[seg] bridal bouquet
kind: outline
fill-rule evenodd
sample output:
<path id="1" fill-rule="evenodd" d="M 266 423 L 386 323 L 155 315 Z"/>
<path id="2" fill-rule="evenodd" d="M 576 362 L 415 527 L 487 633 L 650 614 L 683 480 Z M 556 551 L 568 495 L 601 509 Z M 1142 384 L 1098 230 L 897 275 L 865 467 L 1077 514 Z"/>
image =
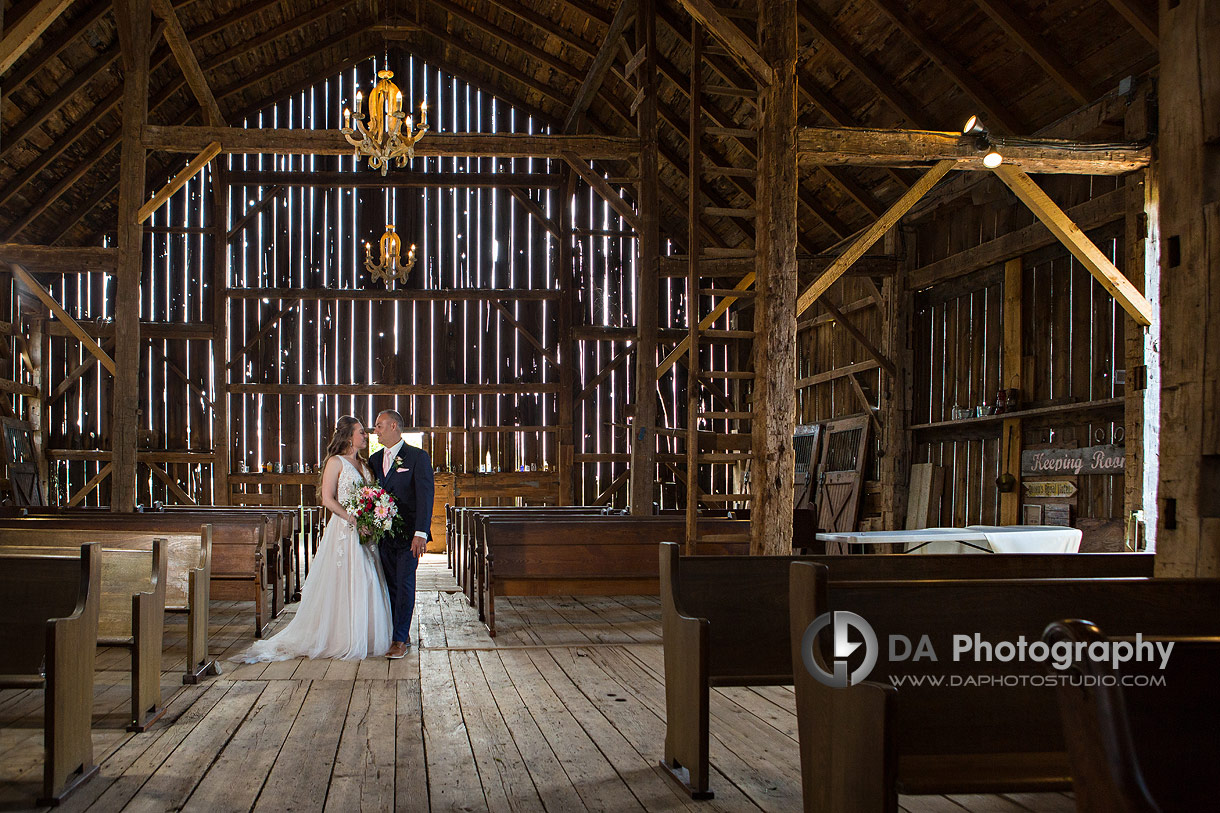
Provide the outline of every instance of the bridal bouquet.
<path id="1" fill-rule="evenodd" d="M 354 518 L 363 543 L 370 544 L 376 543 L 385 535 L 393 531 L 395 525 L 402 522 L 394 499 L 378 485 L 365 483 L 354 488 L 343 503 L 345 508 Z"/>

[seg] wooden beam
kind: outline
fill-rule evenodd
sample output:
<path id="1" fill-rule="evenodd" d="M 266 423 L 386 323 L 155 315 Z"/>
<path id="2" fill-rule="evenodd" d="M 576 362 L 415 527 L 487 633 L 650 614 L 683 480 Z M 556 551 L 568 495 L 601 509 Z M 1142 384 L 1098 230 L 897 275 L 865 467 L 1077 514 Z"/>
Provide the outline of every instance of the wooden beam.
<path id="1" fill-rule="evenodd" d="M 1017 169 L 1002 164 L 994 170 L 996 174 L 1030 209 L 1132 317 L 1140 326 L 1150 326 L 1152 321 L 1152 306 L 1139 290 L 1134 287 L 1106 256 L 1027 174 Z"/>
<path id="2" fill-rule="evenodd" d="M 1158 27 L 1155 10 L 1136 0 L 1109 0 L 1111 6 L 1155 49 L 1159 48 Z"/>
<path id="3" fill-rule="evenodd" d="M 607 487 L 604 491 L 595 498 L 591 505 L 596 506 L 600 506 L 608 504 L 615 494 L 628 482 L 630 474 L 630 468 L 627 468 L 615 478 Z"/>
<path id="4" fill-rule="evenodd" d="M 597 95 L 611 67 L 625 28 L 635 13 L 638 0 L 620 0 L 617 10 L 602 45 L 593 60 L 570 107 L 563 126 L 563 133 L 575 133 L 579 131 L 580 124 L 589 105 Z"/>
<path id="5" fill-rule="evenodd" d="M 445 157 L 564 158 L 567 153 L 584 160 L 633 160 L 638 152 L 638 139 L 617 136 L 450 133 L 429 133 L 415 148 L 416 157 Z M 276 154 L 350 155 L 352 149 L 339 130 L 303 130 L 287 128 L 228 128 L 148 125 L 144 129 L 144 147 L 152 150 L 197 153 L 213 142 L 220 142 L 222 154 L 270 153 Z"/>
<path id="6" fill-rule="evenodd" d="M 919 268 L 908 276 L 909 289 L 919 290 L 996 265 L 1013 257 L 1026 254 L 1055 242 L 1056 238 L 1040 221 L 1033 224 Z M 1092 199 L 1067 211 L 1070 219 L 1086 231 L 1118 220 L 1122 218 L 1125 193 L 1120 189 Z"/>
<path id="7" fill-rule="evenodd" d="M 797 390 L 833 381 L 848 375 L 878 369 L 879 364 L 874 360 L 852 364 L 797 380 L 795 386 Z"/>
<path id="8" fill-rule="evenodd" d="M 152 198 L 141 206 L 137 213 L 137 222 L 142 223 L 146 220 L 177 191 L 196 175 L 214 158 L 220 153 L 220 142 L 212 142 L 198 155 L 193 159 L 164 186 L 154 194 Z"/>
<path id="9" fill-rule="evenodd" d="M 337 395 L 390 396 L 433 395 L 438 396 L 461 395 L 520 395 L 556 393 L 561 387 L 557 382 L 537 383 L 523 382 L 496 384 L 333 384 L 303 385 L 252 383 L 235 383 L 230 385 L 231 393 L 300 396 L 333 396 Z"/>
<path id="10" fill-rule="evenodd" d="M 207 391 L 200 385 L 189 377 L 178 365 L 171 361 L 161 348 L 153 345 L 151 349 L 156 353 L 159 360 L 184 383 L 202 399 L 209 409 L 214 409 L 214 404 Z"/>
<path id="11" fill-rule="evenodd" d="M 99 360 L 97 356 L 90 354 L 72 369 L 56 387 L 48 399 L 48 404 L 56 401 L 70 390 L 82 376 L 96 364 Z M 103 352 L 109 353 L 113 348 L 113 340 L 109 340 L 102 345 Z"/>
<path id="12" fill-rule="evenodd" d="M 383 177 L 379 171 L 278 171 L 230 171 L 231 186 L 359 188 L 520 188 L 524 189 L 555 188 L 560 185 L 560 176 L 556 173 L 437 172 L 433 173 L 393 173 Z"/>
<path id="13" fill-rule="evenodd" d="M 165 483 L 171 492 L 182 504 L 195 506 L 197 504 L 182 490 L 177 482 L 163 469 L 159 466 L 150 462 L 146 464 L 152 473 Z"/>
<path id="14" fill-rule="evenodd" d="M 667 354 L 657 367 L 656 375 L 658 379 L 666 373 L 690 348 L 689 337 L 683 337 L 677 346 Z M 703 331 L 709 328 L 725 313 L 732 303 L 737 301 L 738 297 L 727 295 L 699 322 L 699 330 Z M 750 272 L 734 286 L 734 291 L 745 291 L 753 287 L 756 277 L 755 272 Z"/>
<path id="15" fill-rule="evenodd" d="M 770 85 L 774 80 L 774 71 L 765 59 L 761 56 L 752 40 L 743 33 L 739 27 L 727 18 L 708 0 L 679 0 L 680 5 L 715 38 L 723 44 L 732 58 L 761 86 Z"/>
<path id="16" fill-rule="evenodd" d="M 586 397 L 594 392 L 600 384 L 606 380 L 613 372 L 617 368 L 623 364 L 635 350 L 635 345 L 631 344 L 618 353 L 608 362 L 602 368 L 597 374 L 586 383 L 576 398 L 577 402 L 583 401 Z"/>
<path id="17" fill-rule="evenodd" d="M 522 206 L 544 229 L 558 240 L 563 239 L 559 226 L 552 218 L 548 217 L 542 207 L 527 194 L 524 189 L 508 188 L 509 192 Z"/>
<path id="18" fill-rule="evenodd" d="M 866 82 L 894 110 L 911 124 L 918 125 L 928 114 L 906 93 L 898 89 L 890 79 L 859 49 L 837 31 L 830 17 L 809 0 L 802 0 L 798 5 L 798 12 L 802 21 L 812 28 L 819 39 Z"/>
<path id="19" fill-rule="evenodd" d="M 905 213 L 956 164 L 951 160 L 944 160 L 937 163 L 895 202 L 885 214 L 864 231 L 825 272 L 799 296 L 796 312 L 797 316 L 803 313 L 861 256 L 883 235 L 898 222 Z"/>
<path id="20" fill-rule="evenodd" d="M 660 194 L 659 185 L 661 147 L 658 130 L 660 84 L 657 69 L 658 47 L 656 24 L 657 0 L 639 0 L 635 31 L 637 44 L 645 49 L 644 61 L 639 73 L 639 85 L 645 96 L 637 109 L 636 130 L 640 140 L 638 202 L 640 209 L 638 217 L 598 173 L 593 173 L 584 161 L 570 155 L 568 162 L 578 174 L 604 196 L 609 194 L 616 211 L 628 210 L 632 217 L 623 216 L 638 233 L 635 306 L 636 333 L 634 343 L 636 347 L 634 392 L 630 394 L 635 411 L 629 436 L 630 464 L 628 505 L 632 515 L 652 515 L 656 492 L 657 426 L 657 390 L 655 370 L 659 322 Z"/>
<path id="21" fill-rule="evenodd" d="M 35 294 L 82 344 L 89 352 L 95 356 L 112 375 L 116 372 L 115 361 L 99 347 L 77 321 L 67 313 L 48 291 L 39 284 L 19 263 L 9 263 L 15 277 Z"/>
<path id="22" fill-rule="evenodd" d="M 231 346 L 230 314 L 231 252 L 228 247 L 233 233 L 225 231 L 231 215 L 231 190 L 226 162 L 221 161 L 212 174 L 211 188 L 207 192 L 207 220 L 214 230 L 210 240 L 212 255 L 210 278 L 212 292 L 211 313 L 212 347 L 211 370 L 213 391 L 215 399 L 212 410 L 211 433 L 215 455 L 211 475 L 211 500 L 213 504 L 222 504 L 231 501 L 229 478 L 234 437 L 230 426 L 230 377 L 227 363 Z"/>
<path id="23" fill-rule="evenodd" d="M 108 462 L 98 470 L 96 474 L 85 483 L 85 485 L 72 496 L 67 503 L 67 507 L 73 507 L 83 501 L 86 496 L 96 488 L 111 474 L 113 467 L 113 463 Z"/>
<path id="24" fill-rule="evenodd" d="M 632 205 L 625 200 L 601 175 L 589 167 L 587 162 L 574 153 L 568 152 L 562 156 L 570 167 L 587 183 L 625 220 L 639 233 L 642 229 L 642 222 Z"/>
<path id="25" fill-rule="evenodd" d="M 146 153 L 140 139 L 148 117 L 150 58 L 151 9 L 149 0 L 115 0 L 114 7 L 124 66 L 120 167 L 116 243 L 118 250 L 117 283 L 114 304 L 114 313 L 135 315 L 139 313 L 143 239 L 139 213 L 146 186 Z M 110 433 L 114 456 L 111 508 L 116 512 L 131 512 L 135 508 L 136 462 L 139 424 L 140 320 L 129 316 L 115 321 L 115 356 Z"/>
<path id="26" fill-rule="evenodd" d="M 59 247 L 12 243 L 0 243 L 0 263 L 17 263 L 25 266 L 28 271 L 36 273 L 69 273 L 114 272 L 117 264 L 117 254 L 115 248 L 96 246 L 74 247 Z"/>
<path id="27" fill-rule="evenodd" d="M 150 322 L 141 320 L 140 324 L 142 335 L 148 338 L 158 338 L 178 340 L 210 340 L 212 336 L 212 327 L 205 323 L 180 323 Z M 106 338 L 115 337 L 117 333 L 116 325 L 118 320 L 76 320 L 77 326 L 91 337 L 98 338 Z M 46 332 L 53 337 L 75 336 L 76 334 L 64 322 L 52 321 L 46 325 Z"/>
<path id="28" fill-rule="evenodd" d="M 561 367 L 553 351 L 549 350 L 520 322 L 514 316 L 507 306 L 501 300 L 492 300 L 493 306 L 502 314 L 509 325 L 519 332 L 526 340 L 532 346 L 548 361 L 557 369 Z"/>
<path id="29" fill-rule="evenodd" d="M 22 61 L 22 69 L 11 73 L 4 82 L 5 94 L 9 95 L 24 85 L 33 76 L 41 74 L 46 65 L 55 59 L 79 37 L 87 31 L 104 15 L 110 12 L 111 6 L 110 0 L 97 0 L 73 20 L 73 25 L 63 32 L 54 40 L 48 43 L 37 53 Z M 0 12 L 1 19 L 4 12 Z"/>
<path id="30" fill-rule="evenodd" d="M 846 376 L 857 399 L 862 409 L 867 415 L 877 437 L 881 437 L 883 433 L 883 427 L 877 416 L 877 408 L 871 403 L 863 389 L 863 387 L 855 374 L 849 372 Z"/>
<path id="31" fill-rule="evenodd" d="M 700 258 L 700 277 L 730 277 L 739 278 L 753 270 L 755 263 L 754 258 Z M 898 258 L 892 255 L 866 255 L 857 260 L 846 273 L 866 280 L 870 277 L 891 277 L 897 272 Z M 815 255 L 797 255 L 798 270 L 800 277 L 807 277 L 824 272 L 840 255 L 835 252 Z M 661 258 L 660 276 L 665 277 L 684 277 L 687 272 L 687 260 L 685 256 L 667 256 Z"/>
<path id="32" fill-rule="evenodd" d="M 276 186 L 264 191 L 263 196 L 244 213 L 233 225 L 227 233 L 226 238 L 228 242 L 232 242 L 243 230 L 263 212 L 267 210 L 286 190 L 286 186 Z"/>
<path id="33" fill-rule="evenodd" d="M 229 290 L 229 299 L 252 299 L 326 301 L 418 301 L 465 302 L 506 300 L 513 301 L 558 301 L 561 295 L 555 290 L 539 288 L 527 289 L 466 288 L 460 289 L 344 289 L 322 288 L 238 288 Z"/>
<path id="34" fill-rule="evenodd" d="M 300 301 L 294 301 L 286 306 L 277 314 L 262 325 L 256 333 L 241 350 L 228 360 L 227 367 L 230 370 L 239 365 L 244 363 L 244 358 L 246 354 L 263 340 L 279 323 L 283 318 L 298 307 Z"/>
<path id="35" fill-rule="evenodd" d="M 823 295 L 819 302 L 835 319 L 865 350 L 868 354 L 872 356 L 892 378 L 896 375 L 896 365 L 880 351 L 876 346 L 839 308 L 835 306 L 829 298 Z"/>
<path id="36" fill-rule="evenodd" d="M 55 21 L 72 2 L 72 0 L 42 0 L 11 25 L 5 27 L 3 38 L 0 42 L 0 75 L 6 73 L 40 36 L 51 23 Z"/>
<path id="37" fill-rule="evenodd" d="M 203 111 L 205 120 L 209 126 L 225 126 L 225 121 L 212 91 L 204 75 L 190 41 L 178 17 L 170 0 L 152 0 L 151 5 L 155 14 L 166 23 L 165 37 L 191 90 Z"/>
<path id="38" fill-rule="evenodd" d="M 797 375 L 796 295 L 798 291 L 798 146 L 797 142 L 798 106 L 797 76 L 798 32 L 796 0 L 767 0 L 758 5 L 758 24 L 761 52 L 772 70 L 773 82 L 762 86 L 758 109 L 758 177 L 756 253 L 754 371 L 752 402 L 752 431 L 750 553 L 789 556 L 792 549 L 795 461 L 793 445 L 797 410 L 796 393 L 792 385 Z"/>
<path id="39" fill-rule="evenodd" d="M 28 384 L 14 381 L 0 377 L 0 393 L 5 393 L 19 395 L 29 398 L 35 398 L 40 395 L 40 391 L 38 387 Z"/>
<path id="40" fill-rule="evenodd" d="M 1080 104 L 1087 104 L 1095 95 L 1088 82 L 1061 56 L 1054 49 L 1046 39 L 1036 32 L 1023 16 L 1017 13 L 1006 0 L 975 0 L 976 4 L 984 10 L 1020 47 L 1029 56 L 1064 90 Z"/>
<path id="41" fill-rule="evenodd" d="M 1023 354 L 1023 262 L 1019 256 L 1005 263 L 1002 308 L 1001 388 L 1022 391 L 1021 373 Z M 999 525 L 1020 525 L 1021 471 L 1022 430 L 1020 418 L 1006 418 L 1002 426 L 1000 463 L 1002 475 L 1011 475 L 1014 481 L 1011 490 L 1000 493 Z"/>
<path id="42" fill-rule="evenodd" d="M 978 149 L 975 139 L 964 137 L 958 132 L 848 128 L 802 127 L 799 134 L 801 165 L 830 165 L 917 167 L 944 160 L 957 161 L 956 169 L 968 171 L 985 171 L 982 161 L 986 151 Z M 1055 139 L 1022 139 L 1019 144 L 1007 144 L 998 136 L 993 138 L 995 149 L 1002 154 L 1005 164 L 1035 173 L 1104 175 L 1123 174 L 1148 166 L 1152 155 L 1150 146 L 1137 144 L 1119 145 L 1109 144 L 1099 145 Z"/>
<path id="43" fill-rule="evenodd" d="M 983 85 L 967 67 L 947 48 L 930 35 L 914 17 L 901 0 L 873 0 L 874 5 L 881 9 L 912 42 L 977 104 L 980 112 L 984 113 L 993 126 L 1011 133 L 1017 133 L 1025 131 L 1021 121 Z"/>

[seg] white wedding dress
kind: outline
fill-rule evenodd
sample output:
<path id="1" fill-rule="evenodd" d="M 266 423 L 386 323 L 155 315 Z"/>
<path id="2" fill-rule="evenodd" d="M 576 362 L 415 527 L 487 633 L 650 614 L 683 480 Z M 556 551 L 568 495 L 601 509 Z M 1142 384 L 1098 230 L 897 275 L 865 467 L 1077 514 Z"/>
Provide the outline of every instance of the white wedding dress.
<path id="1" fill-rule="evenodd" d="M 357 530 L 345 521 L 332 515 L 328 521 L 310 568 L 295 615 L 285 628 L 271 638 L 256 642 L 233 660 L 247 663 L 293 659 L 298 657 L 355 660 L 386 654 L 391 644 L 392 620 L 387 588 L 376 544 L 361 544 Z M 340 456 L 342 464 L 337 491 L 341 504 L 364 479 L 350 461 Z"/>

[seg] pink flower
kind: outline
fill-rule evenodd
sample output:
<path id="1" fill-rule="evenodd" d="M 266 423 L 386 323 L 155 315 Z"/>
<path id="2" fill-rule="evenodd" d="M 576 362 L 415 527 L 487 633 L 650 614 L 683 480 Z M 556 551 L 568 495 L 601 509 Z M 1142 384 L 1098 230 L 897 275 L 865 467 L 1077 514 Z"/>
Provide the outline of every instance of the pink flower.
<path id="1" fill-rule="evenodd" d="M 390 514 L 389 508 L 383 503 L 379 503 L 375 509 L 375 516 L 380 519 L 386 519 Z"/>

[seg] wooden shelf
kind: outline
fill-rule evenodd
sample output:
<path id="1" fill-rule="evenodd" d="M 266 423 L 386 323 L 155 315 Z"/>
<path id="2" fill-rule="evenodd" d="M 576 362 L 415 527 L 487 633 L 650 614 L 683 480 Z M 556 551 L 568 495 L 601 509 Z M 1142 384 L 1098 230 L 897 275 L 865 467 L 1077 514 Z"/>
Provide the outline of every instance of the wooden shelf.
<path id="1" fill-rule="evenodd" d="M 1125 402 L 1123 397 L 1083 402 L 1078 402 L 1026 409 L 999 414 L 913 425 L 908 428 L 912 431 L 922 431 L 944 429 L 952 427 L 973 427 L 996 423 L 1012 418 L 1029 418 L 1118 409 L 1122 408 Z"/>

